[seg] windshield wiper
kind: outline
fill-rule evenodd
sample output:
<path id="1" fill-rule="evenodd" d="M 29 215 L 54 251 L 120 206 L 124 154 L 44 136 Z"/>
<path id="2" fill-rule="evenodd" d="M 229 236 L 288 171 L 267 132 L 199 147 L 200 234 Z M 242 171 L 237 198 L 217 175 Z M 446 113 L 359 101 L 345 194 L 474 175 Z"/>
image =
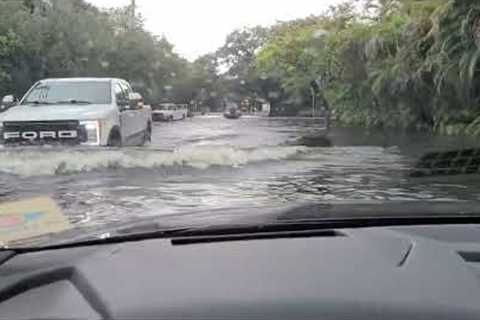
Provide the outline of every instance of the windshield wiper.
<path id="1" fill-rule="evenodd" d="M 58 101 L 54 104 L 92 104 L 92 102 L 84 100 L 70 99 L 68 100 Z"/>
<path id="2" fill-rule="evenodd" d="M 175 243 L 193 241 L 214 241 L 213 238 L 223 241 L 227 239 L 256 239 L 277 237 L 279 232 L 282 237 L 308 236 L 309 233 L 313 235 L 334 236 L 338 235 L 342 229 L 377 227 L 459 224 L 480 224 L 480 207 L 478 202 L 466 201 L 444 202 L 435 201 L 417 202 L 407 201 L 405 202 L 395 202 L 388 205 L 368 202 L 364 203 L 333 203 L 311 204 L 270 211 L 259 215 L 259 220 L 248 221 L 223 225 L 200 224 L 194 225 L 173 225 L 165 224 L 157 218 L 150 219 L 133 223 L 129 222 L 123 225 L 104 226 L 97 230 L 83 231 L 75 237 L 63 235 L 56 239 L 50 239 L 44 244 L 37 244 L 33 247 L 27 243 L 17 245 L 13 244 L 0 248 L 0 252 L 9 250 L 18 253 L 89 246 L 141 241 L 151 239 L 176 239 Z"/>
<path id="3" fill-rule="evenodd" d="M 47 101 L 35 100 L 31 101 L 26 101 L 22 104 L 25 105 L 33 104 L 36 105 L 51 105 L 52 103 Z"/>
<path id="4" fill-rule="evenodd" d="M 135 242 L 153 239 L 169 239 L 174 244 L 182 244 L 194 242 L 205 242 L 266 239 L 282 237 L 288 238 L 318 236 L 328 237 L 343 236 L 342 229 L 381 227 L 416 226 L 421 225 L 443 225 L 480 224 L 480 216 L 476 215 L 467 214 L 459 215 L 430 216 L 426 215 L 420 216 L 411 215 L 402 217 L 380 217 L 313 219 L 312 220 L 278 221 L 270 223 L 254 224 L 217 225 L 200 227 L 182 227 L 170 229 L 161 229 L 155 230 L 156 224 L 140 226 L 130 228 L 118 229 L 116 233 L 103 237 L 91 235 L 87 238 L 49 245 L 33 247 L 23 247 L 7 246 L 0 248 L 0 252 L 14 252 L 15 254 L 82 247 L 105 245 L 130 242 Z"/>
<path id="5" fill-rule="evenodd" d="M 186 227 L 163 229 L 155 229 L 156 225 L 154 224 L 149 227 L 139 227 L 140 229 L 144 228 L 149 231 L 133 231 L 138 227 L 121 229 L 116 230 L 112 235 L 102 236 L 98 233 L 93 234 L 86 237 L 83 237 L 79 240 L 73 240 L 57 243 L 50 245 L 30 247 L 18 247 L 14 245 L 10 246 L 7 245 L 0 248 L 0 252 L 14 252 L 17 254 L 31 252 L 72 248 L 120 243 L 141 241 L 151 239 L 158 239 L 174 237 L 176 235 L 190 230 Z M 102 235 L 109 234 L 109 232 L 101 232 Z M 131 234 L 127 231 L 132 231 Z"/>

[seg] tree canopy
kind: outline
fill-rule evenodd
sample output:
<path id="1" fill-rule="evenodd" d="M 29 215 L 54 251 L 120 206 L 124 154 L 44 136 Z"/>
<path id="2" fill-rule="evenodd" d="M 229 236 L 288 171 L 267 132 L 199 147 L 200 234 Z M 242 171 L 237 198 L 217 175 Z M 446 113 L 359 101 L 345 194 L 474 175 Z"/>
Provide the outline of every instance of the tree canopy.
<path id="1" fill-rule="evenodd" d="M 293 114 L 311 105 L 312 94 L 323 96 L 342 123 L 370 127 L 396 127 L 428 130 L 453 134 L 480 135 L 480 4 L 475 0 L 352 0 L 330 8 L 321 15 L 277 23 L 269 27 L 248 27 L 232 31 L 218 50 L 190 62 L 176 54 L 173 46 L 167 39 L 155 36 L 146 30 L 140 16 L 132 16 L 132 7 L 103 11 L 82 0 L 0 0 L 0 94 L 13 93 L 21 96 L 35 80 L 48 77 L 93 76 L 121 77 L 131 81 L 136 89 L 143 94 L 150 103 L 164 100 L 187 103 L 193 100 L 212 107 L 221 107 L 223 99 L 267 101 Z"/>
<path id="2" fill-rule="evenodd" d="M 480 4 L 473 0 L 407 0 L 403 1 L 389 0 L 366 0 L 360 9 L 356 0 L 332 8 L 323 15 L 279 24 L 273 28 L 272 35 L 256 56 L 256 61 L 259 73 L 266 73 L 280 79 L 282 87 L 289 95 L 299 97 L 300 104 L 309 99 L 307 88 L 309 83 L 316 78 L 322 80 L 323 90 L 343 123 L 365 126 L 419 128 L 449 133 L 461 133 L 478 134 L 480 130 L 480 96 L 478 64 L 480 55 Z"/>
<path id="3" fill-rule="evenodd" d="M 82 0 L 61 1 L 27 0 L 23 1 L 11 0 L 1 0 L 0 6 L 0 78 L 2 82 L 0 93 L 4 94 L 8 93 L 23 94 L 34 81 L 47 77 L 98 76 L 125 78 L 132 82 L 135 88 L 144 95 L 147 100 L 157 100 L 170 93 L 169 88 L 182 81 L 177 77 L 188 75 L 188 62 L 174 52 L 173 45 L 163 38 L 156 37 L 145 30 L 140 17 L 131 18 L 131 8 L 127 7 L 108 11 L 101 11 Z M 182 99 L 186 97 L 172 96 L 173 99 Z"/>

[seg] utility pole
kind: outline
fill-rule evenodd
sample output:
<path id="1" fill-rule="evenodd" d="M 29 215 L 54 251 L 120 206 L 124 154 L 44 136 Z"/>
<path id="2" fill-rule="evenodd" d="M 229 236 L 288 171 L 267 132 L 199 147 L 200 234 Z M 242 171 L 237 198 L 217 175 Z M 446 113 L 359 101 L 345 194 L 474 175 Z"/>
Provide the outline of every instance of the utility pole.
<path id="1" fill-rule="evenodd" d="M 312 117 L 315 118 L 316 116 L 317 96 L 318 92 L 319 93 L 321 86 L 321 82 L 320 78 L 316 78 L 318 79 L 311 81 L 310 86 L 311 93 L 312 97 Z"/>
<path id="2" fill-rule="evenodd" d="M 312 103 L 312 116 L 314 119 L 316 115 L 315 111 L 316 107 L 316 91 L 312 88 L 311 87 Z"/>
<path id="3" fill-rule="evenodd" d="M 131 14 L 130 19 L 130 29 L 133 30 L 135 26 L 136 10 L 136 0 L 131 0 L 131 4 L 130 11 Z"/>

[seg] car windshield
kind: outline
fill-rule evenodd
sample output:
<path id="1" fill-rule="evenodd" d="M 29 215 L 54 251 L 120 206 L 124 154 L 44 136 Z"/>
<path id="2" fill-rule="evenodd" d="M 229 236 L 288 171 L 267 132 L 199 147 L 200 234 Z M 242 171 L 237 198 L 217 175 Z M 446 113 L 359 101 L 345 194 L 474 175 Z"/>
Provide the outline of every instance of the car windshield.
<path id="1" fill-rule="evenodd" d="M 172 107 L 168 105 L 155 105 L 151 107 L 153 108 L 151 109 L 156 110 L 170 110 Z"/>
<path id="2" fill-rule="evenodd" d="M 480 216 L 480 4 L 478 0 L 324 0 L 268 1 L 34 0 L 0 0 L 0 113 L 0 244 L 20 247 L 41 246 L 62 242 L 76 242 L 86 237 L 109 238 L 129 225 L 150 225 L 147 229 L 133 228 L 137 232 L 207 226 L 296 222 L 310 220 L 402 217 Z"/>
<path id="3" fill-rule="evenodd" d="M 111 84 L 107 81 L 100 82 L 78 81 L 59 81 L 47 81 L 38 83 L 25 97 L 22 102 L 23 105 L 34 104 L 84 103 L 101 104 L 111 104 Z"/>

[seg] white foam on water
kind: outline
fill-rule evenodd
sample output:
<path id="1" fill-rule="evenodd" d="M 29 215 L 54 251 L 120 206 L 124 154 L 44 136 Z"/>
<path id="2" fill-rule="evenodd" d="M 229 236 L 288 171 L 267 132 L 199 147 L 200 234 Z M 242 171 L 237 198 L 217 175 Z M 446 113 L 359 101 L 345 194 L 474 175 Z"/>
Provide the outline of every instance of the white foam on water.
<path id="1" fill-rule="evenodd" d="M 0 151 L 0 172 L 26 177 L 35 176 L 42 176 L 88 172 L 101 169 L 116 168 L 151 168 L 181 166 L 191 167 L 199 169 L 206 169 L 212 166 L 230 166 L 235 167 L 257 162 L 288 159 L 298 154 L 307 153 L 307 148 L 295 146 L 285 147 L 265 147 L 257 149 L 241 149 L 229 146 L 195 146 L 191 147 L 179 148 L 173 151 L 164 151 L 144 149 L 122 149 L 118 150 L 104 149 L 93 150 L 69 149 L 56 150 L 48 149 L 13 149 Z"/>

